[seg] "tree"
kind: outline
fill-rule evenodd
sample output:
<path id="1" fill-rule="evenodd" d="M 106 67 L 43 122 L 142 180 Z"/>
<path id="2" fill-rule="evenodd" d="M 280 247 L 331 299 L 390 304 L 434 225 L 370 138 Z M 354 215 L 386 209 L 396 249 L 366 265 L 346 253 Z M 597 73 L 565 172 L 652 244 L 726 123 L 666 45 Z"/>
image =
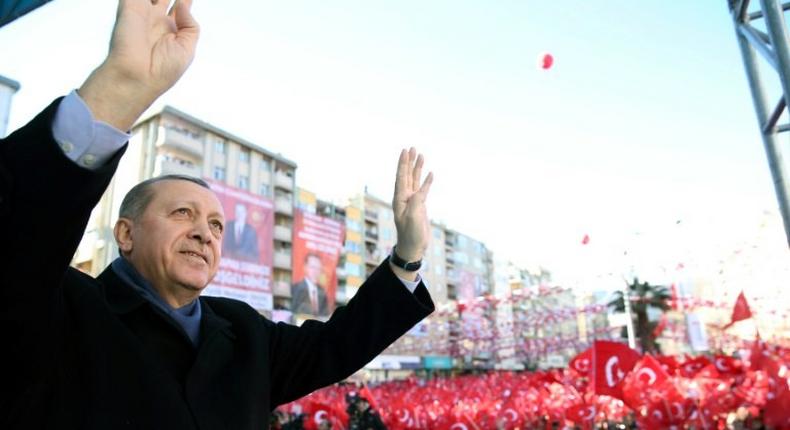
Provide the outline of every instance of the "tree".
<path id="1" fill-rule="evenodd" d="M 643 352 L 648 353 L 660 353 L 660 348 L 653 334 L 655 328 L 659 321 L 648 321 L 648 309 L 651 308 L 663 311 L 670 309 L 669 301 L 672 297 L 669 290 L 666 286 L 651 285 L 647 282 L 640 283 L 637 277 L 628 286 L 628 294 L 630 298 L 631 311 L 634 322 L 635 335 Z M 607 304 L 614 312 L 625 312 L 625 304 L 623 298 L 623 291 L 615 291 L 613 299 Z M 623 328 L 623 337 L 627 337 L 626 329 Z"/>

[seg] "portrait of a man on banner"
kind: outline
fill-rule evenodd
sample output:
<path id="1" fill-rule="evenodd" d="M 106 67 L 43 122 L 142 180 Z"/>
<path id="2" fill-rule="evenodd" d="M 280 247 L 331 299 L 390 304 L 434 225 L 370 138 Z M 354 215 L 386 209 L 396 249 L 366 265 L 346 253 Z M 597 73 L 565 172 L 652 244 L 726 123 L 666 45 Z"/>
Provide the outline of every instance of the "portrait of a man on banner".
<path id="1" fill-rule="evenodd" d="M 337 285 L 337 267 L 343 247 L 345 232 L 345 227 L 341 222 L 297 209 L 295 213 L 293 250 L 293 283 L 291 289 L 291 310 L 296 314 L 319 316 L 327 316 L 334 310 Z"/>

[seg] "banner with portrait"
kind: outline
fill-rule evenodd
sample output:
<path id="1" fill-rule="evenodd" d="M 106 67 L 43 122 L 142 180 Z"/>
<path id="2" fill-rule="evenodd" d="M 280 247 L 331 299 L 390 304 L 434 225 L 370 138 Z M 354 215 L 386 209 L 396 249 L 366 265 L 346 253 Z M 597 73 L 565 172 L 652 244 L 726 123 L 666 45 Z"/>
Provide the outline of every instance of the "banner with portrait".
<path id="1" fill-rule="evenodd" d="M 222 257 L 219 270 L 212 282 L 205 290 L 206 295 L 226 297 L 241 300 L 258 310 L 273 310 L 272 283 L 274 213 L 274 205 L 270 199 L 231 186 L 207 179 L 212 189 L 218 197 L 224 209 L 226 222 L 223 234 Z"/>
<path id="2" fill-rule="evenodd" d="M 334 310 L 337 285 L 337 266 L 344 247 L 345 229 L 344 224 L 337 220 L 296 209 L 294 215 L 292 259 L 293 271 L 293 283 L 291 288 L 292 302 L 291 310 L 296 314 L 305 314 L 319 316 L 327 316 Z"/>

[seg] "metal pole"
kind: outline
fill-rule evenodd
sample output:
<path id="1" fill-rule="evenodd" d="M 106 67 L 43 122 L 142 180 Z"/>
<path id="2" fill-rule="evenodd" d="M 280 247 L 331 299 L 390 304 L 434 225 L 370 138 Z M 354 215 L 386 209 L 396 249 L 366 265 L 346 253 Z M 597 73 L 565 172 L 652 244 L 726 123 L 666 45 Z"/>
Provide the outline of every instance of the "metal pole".
<path id="1" fill-rule="evenodd" d="M 631 350 L 636 348 L 635 338 L 632 315 L 630 301 L 631 301 L 628 283 L 626 281 L 626 285 L 623 290 L 623 294 L 625 311 L 627 316 L 627 329 L 628 343 Z"/>
<path id="2" fill-rule="evenodd" d="M 769 166 L 773 179 L 781 216 L 783 220 L 788 246 L 790 246 L 790 191 L 787 186 L 786 175 L 781 149 L 777 142 L 777 126 L 766 127 L 771 119 L 772 110 L 767 104 L 757 65 L 754 47 L 746 35 L 750 34 L 749 17 L 736 7 L 731 9 L 739 45 L 751 91 Z M 767 47 L 761 44 L 760 40 L 750 40 L 761 49 L 770 64 L 774 65 L 779 73 L 784 91 L 783 97 L 786 101 L 790 100 L 790 55 L 787 32 L 782 13 L 782 7 L 776 0 L 761 0 L 771 45 Z"/>

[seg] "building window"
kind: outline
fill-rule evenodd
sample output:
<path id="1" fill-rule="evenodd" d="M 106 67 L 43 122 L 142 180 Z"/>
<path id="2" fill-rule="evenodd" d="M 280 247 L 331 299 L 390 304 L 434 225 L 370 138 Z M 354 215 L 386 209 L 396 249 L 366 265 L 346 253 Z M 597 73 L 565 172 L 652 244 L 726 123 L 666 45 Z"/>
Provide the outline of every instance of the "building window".
<path id="1" fill-rule="evenodd" d="M 226 173 L 225 168 L 221 167 L 215 167 L 214 170 L 213 176 L 215 180 L 221 181 L 225 181 L 226 175 Z"/>
<path id="2" fill-rule="evenodd" d="M 361 277 L 362 275 L 362 271 L 360 266 L 359 265 L 346 262 L 345 265 L 345 270 L 347 274 L 352 276 Z"/>
<path id="3" fill-rule="evenodd" d="M 192 162 L 170 154 L 164 154 L 159 156 L 161 161 L 162 160 L 166 162 L 174 163 L 182 166 L 191 168 L 194 167 L 194 163 Z"/>
<path id="4" fill-rule="evenodd" d="M 260 189 L 259 191 L 260 195 L 265 196 L 269 196 L 270 194 L 270 188 L 268 184 L 263 183 L 260 185 Z"/>
<path id="5" fill-rule="evenodd" d="M 225 142 L 221 140 L 216 140 L 214 143 L 214 149 L 215 153 L 221 154 L 225 154 L 226 152 L 226 146 L 227 146 Z"/>
<path id="6" fill-rule="evenodd" d="M 261 170 L 269 172 L 271 169 L 269 161 L 265 159 L 262 159 L 260 162 L 260 168 Z"/>
<path id="7" fill-rule="evenodd" d="M 346 225 L 347 229 L 352 231 L 361 232 L 362 230 L 362 226 L 360 222 L 353 220 L 347 219 L 346 221 Z"/>
<path id="8" fill-rule="evenodd" d="M 242 148 L 239 154 L 239 161 L 242 162 L 249 162 L 250 158 L 250 150 L 245 148 Z"/>
<path id="9" fill-rule="evenodd" d="M 362 248 L 361 244 L 353 241 L 347 240 L 345 242 L 345 250 L 350 253 L 361 254 L 362 252 Z"/>
<path id="10" fill-rule="evenodd" d="M 238 187 L 242 189 L 247 190 L 249 186 L 249 179 L 247 176 L 241 175 L 238 178 Z"/>

